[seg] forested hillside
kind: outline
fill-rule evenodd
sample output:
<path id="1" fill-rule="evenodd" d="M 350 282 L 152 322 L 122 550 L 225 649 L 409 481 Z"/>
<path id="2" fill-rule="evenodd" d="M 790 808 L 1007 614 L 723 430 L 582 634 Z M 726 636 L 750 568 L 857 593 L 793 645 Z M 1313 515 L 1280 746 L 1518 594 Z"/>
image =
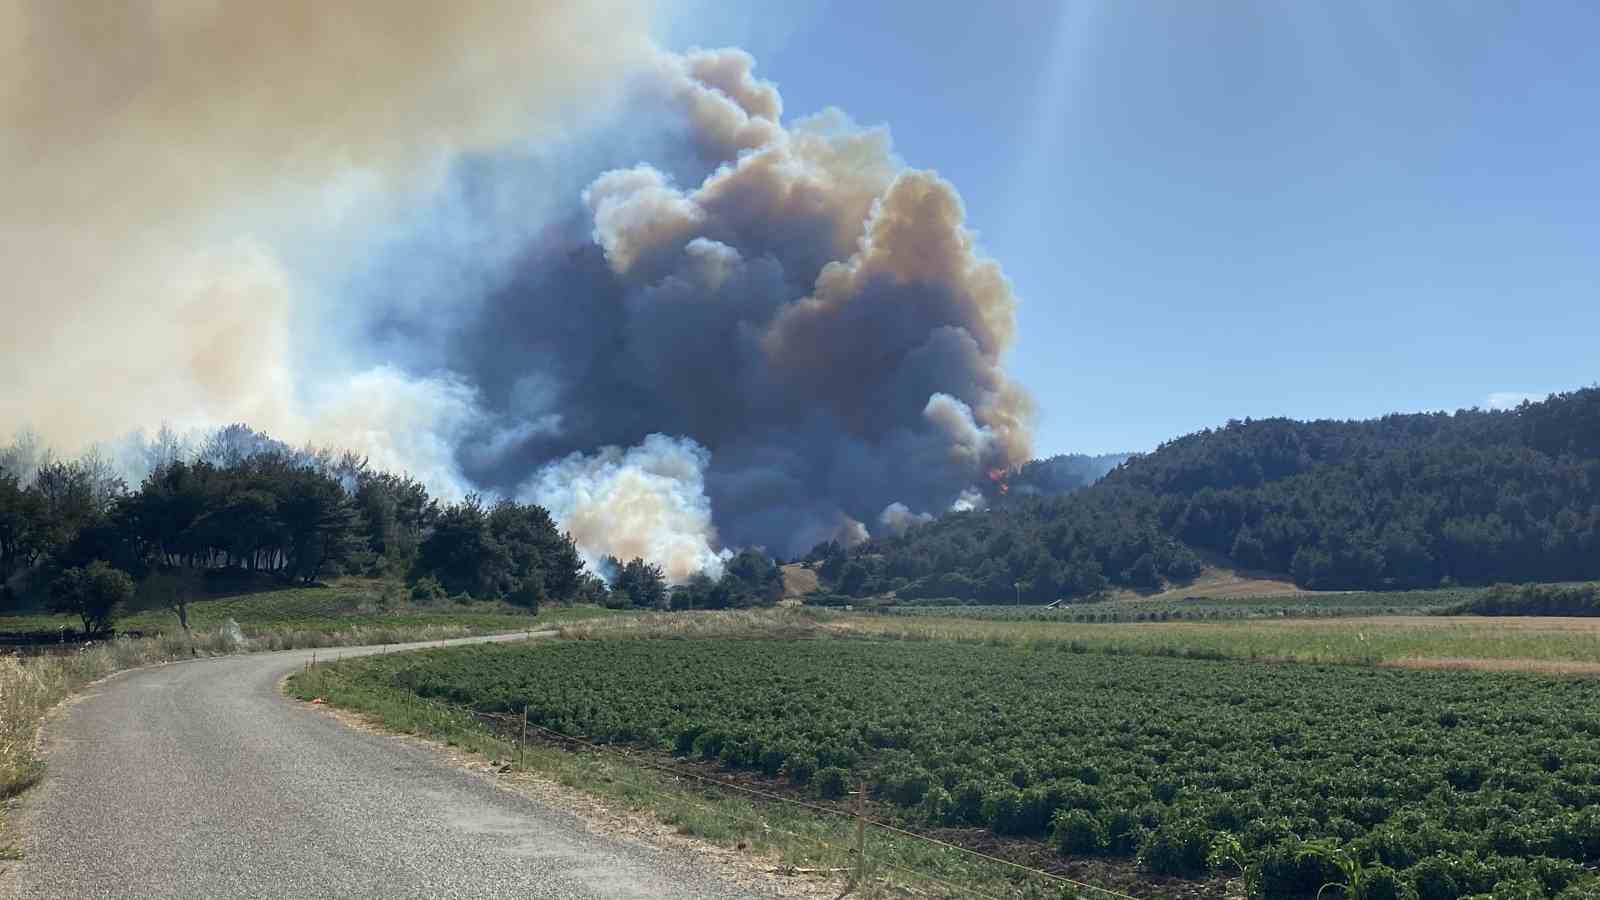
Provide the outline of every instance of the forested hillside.
<path id="1" fill-rule="evenodd" d="M 1180 438 L 1112 473 L 1108 482 L 1158 497 L 1161 528 L 1193 546 L 1214 551 L 1242 564 L 1289 572 L 1302 587 L 1330 589 L 1425 587 L 1449 580 L 1459 583 L 1578 580 L 1600 576 L 1600 390 L 1590 388 L 1501 412 L 1467 411 L 1452 414 L 1395 415 L 1364 422 L 1296 422 L 1280 419 L 1237 423 Z"/>
<path id="2" fill-rule="evenodd" d="M 1007 479 L 1010 492 L 1016 496 L 1050 496 L 1071 492 L 1093 484 L 1129 458 L 1129 454 L 1104 454 L 1100 455 L 1062 454 L 1047 458 L 1029 461 Z"/>
<path id="3" fill-rule="evenodd" d="M 858 596 L 894 590 L 901 599 L 948 598 L 980 602 L 1037 601 L 1092 594 L 1111 584 L 1142 588 L 1181 583 L 1201 569 L 1195 549 L 1216 553 L 1239 566 L 1289 573 L 1301 587 L 1321 589 L 1393 589 L 1509 581 L 1556 581 L 1600 578 L 1600 389 L 1588 388 L 1509 410 L 1397 415 L 1364 421 L 1237 421 L 1182 437 L 1130 459 L 1090 488 L 1045 499 L 1015 491 L 985 512 L 951 513 L 894 539 L 868 541 L 848 552 L 827 544 L 812 552 L 813 563 L 833 590 Z"/>

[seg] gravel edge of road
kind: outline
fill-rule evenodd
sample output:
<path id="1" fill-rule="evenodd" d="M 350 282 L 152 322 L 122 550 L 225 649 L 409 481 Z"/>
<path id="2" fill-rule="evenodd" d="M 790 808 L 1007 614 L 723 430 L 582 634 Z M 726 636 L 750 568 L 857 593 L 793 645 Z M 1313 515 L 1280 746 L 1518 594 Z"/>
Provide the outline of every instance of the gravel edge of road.
<path id="1" fill-rule="evenodd" d="M 721 878 L 797 900 L 835 900 L 841 885 L 796 877 L 781 878 L 781 861 L 683 835 L 648 811 L 617 810 L 580 787 L 571 787 L 532 771 L 500 773 L 480 753 L 449 745 L 439 740 L 384 727 L 374 716 L 356 710 L 320 704 L 314 709 L 348 727 L 424 749 L 444 763 L 493 784 L 498 790 L 507 791 L 535 802 L 559 808 L 580 821 L 591 833 L 613 839 L 638 843 L 655 850 L 689 854 Z M 278 681 L 280 693 L 291 672 Z M 290 702 L 311 705 L 290 697 Z"/>

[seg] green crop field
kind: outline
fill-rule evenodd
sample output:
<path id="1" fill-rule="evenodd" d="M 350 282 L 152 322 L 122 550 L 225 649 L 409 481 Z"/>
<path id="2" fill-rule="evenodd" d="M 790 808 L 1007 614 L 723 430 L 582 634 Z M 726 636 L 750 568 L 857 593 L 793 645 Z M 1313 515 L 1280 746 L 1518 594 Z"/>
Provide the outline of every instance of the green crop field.
<path id="1" fill-rule="evenodd" d="M 977 828 L 1018 840 L 1050 838 L 1064 854 L 1134 859 L 1144 871 L 1200 878 L 1243 870 L 1257 897 L 1313 896 L 1325 884 L 1342 882 L 1362 897 L 1550 896 L 1594 886 L 1586 868 L 1600 859 L 1600 680 L 1518 675 L 1180 660 L 1072 652 L 1070 644 L 1022 646 L 853 640 L 688 640 L 564 641 L 540 646 L 477 647 L 341 662 L 341 677 L 488 711 L 528 708 L 531 721 L 568 734 L 648 748 L 765 776 L 804 794 L 831 798 L 862 776 L 883 810 L 908 825 L 950 835 Z"/>

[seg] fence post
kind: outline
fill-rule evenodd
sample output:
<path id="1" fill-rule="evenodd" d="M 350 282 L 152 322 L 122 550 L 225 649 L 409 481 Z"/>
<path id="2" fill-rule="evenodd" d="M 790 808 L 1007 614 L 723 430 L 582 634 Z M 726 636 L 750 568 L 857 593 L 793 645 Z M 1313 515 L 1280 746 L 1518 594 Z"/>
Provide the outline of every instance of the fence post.
<path id="1" fill-rule="evenodd" d="M 519 767 L 525 768 L 525 749 L 527 738 L 528 712 L 527 704 L 525 703 L 522 708 L 521 731 L 521 736 L 519 744 Z"/>
<path id="2" fill-rule="evenodd" d="M 865 779 L 859 779 L 854 808 L 856 823 L 856 834 L 855 845 L 856 863 L 854 881 L 858 887 L 864 881 L 866 872 L 865 847 L 865 828 L 864 801 L 866 793 Z"/>

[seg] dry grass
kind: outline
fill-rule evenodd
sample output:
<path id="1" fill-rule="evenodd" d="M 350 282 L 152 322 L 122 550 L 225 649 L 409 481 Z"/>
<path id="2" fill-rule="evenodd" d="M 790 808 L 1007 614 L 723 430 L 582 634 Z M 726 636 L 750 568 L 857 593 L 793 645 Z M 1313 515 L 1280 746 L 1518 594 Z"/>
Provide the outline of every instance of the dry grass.
<path id="1" fill-rule="evenodd" d="M 820 588 L 820 581 L 818 575 L 812 570 L 796 563 L 781 566 L 784 585 L 784 595 L 785 599 L 800 598 Z"/>
<path id="2" fill-rule="evenodd" d="M 1503 658 L 1437 657 L 1415 656 L 1385 661 L 1381 664 L 1386 667 L 1449 671 L 1517 672 L 1550 675 L 1600 675 L 1600 662 L 1564 660 L 1547 660 L 1523 658 Z"/>
<path id="3" fill-rule="evenodd" d="M 804 638 L 824 636 L 828 630 L 825 624 L 827 615 L 814 610 L 796 607 L 780 607 L 768 609 L 734 610 L 712 612 L 658 613 L 620 618 L 587 620 L 561 626 L 558 634 L 565 639 L 663 638 L 667 639 L 710 638 Z"/>
<path id="4" fill-rule="evenodd" d="M 1175 601 L 1190 597 L 1214 599 L 1230 599 L 1285 596 L 1318 593 L 1300 588 L 1284 575 L 1262 571 L 1237 569 L 1225 564 L 1216 564 L 1208 562 L 1201 574 L 1190 583 L 1157 592 L 1140 592 L 1124 588 L 1111 591 L 1109 597 L 1114 600 L 1138 601 L 1142 600 Z"/>

